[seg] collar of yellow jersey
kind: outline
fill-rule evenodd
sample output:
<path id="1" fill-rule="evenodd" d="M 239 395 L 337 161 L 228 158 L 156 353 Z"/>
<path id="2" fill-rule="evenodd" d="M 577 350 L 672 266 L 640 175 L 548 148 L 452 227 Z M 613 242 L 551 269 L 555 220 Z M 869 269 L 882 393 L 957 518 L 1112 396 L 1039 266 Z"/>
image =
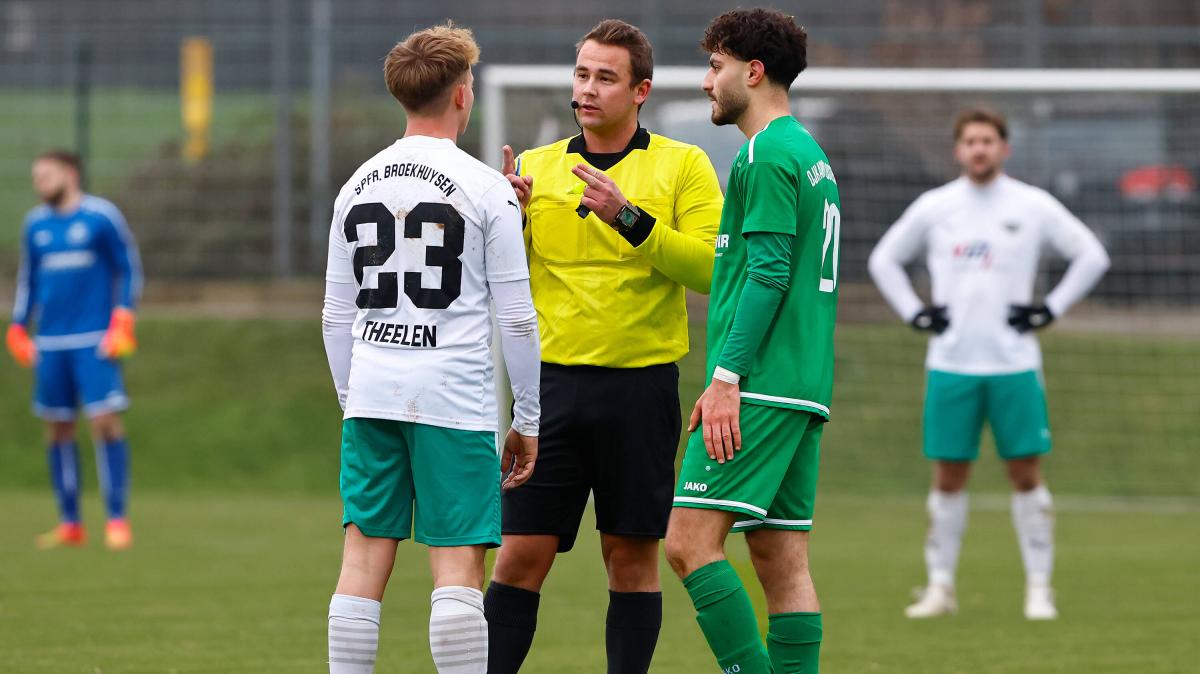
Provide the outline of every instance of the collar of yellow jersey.
<path id="1" fill-rule="evenodd" d="M 607 170 L 616 164 L 635 150 L 647 150 L 650 144 L 651 134 L 644 128 L 639 125 L 637 129 L 624 149 L 616 153 L 595 153 L 587 151 L 582 133 L 570 139 L 566 149 L 566 153 L 573 153 L 581 155 L 587 163 L 600 170 Z"/>

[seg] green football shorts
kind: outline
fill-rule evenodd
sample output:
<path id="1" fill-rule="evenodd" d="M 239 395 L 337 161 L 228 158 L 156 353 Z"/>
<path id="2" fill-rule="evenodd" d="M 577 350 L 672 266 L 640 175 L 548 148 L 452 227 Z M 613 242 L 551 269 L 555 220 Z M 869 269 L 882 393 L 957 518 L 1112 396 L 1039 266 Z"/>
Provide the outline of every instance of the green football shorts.
<path id="1" fill-rule="evenodd" d="M 1052 449 L 1045 395 L 1040 375 L 1037 371 L 998 375 L 967 375 L 931 370 L 927 374 L 923 429 L 923 448 L 926 458 L 944 461 L 972 461 L 977 458 L 983 423 L 986 418 L 991 428 L 1000 457 L 1009 460 L 1045 454 Z"/>
<path id="2" fill-rule="evenodd" d="M 499 546 L 501 541 L 500 476 L 496 433 L 452 429 L 423 424 L 366 418 L 349 418 L 343 422 L 340 486 L 344 507 L 343 526 L 353 523 L 367 536 L 406 539 L 411 537 L 415 515 L 415 541 L 437 547 L 476 545 Z"/>
<path id="3" fill-rule="evenodd" d="M 760 527 L 806 531 L 811 529 L 818 471 L 819 445 L 825 419 L 811 413 L 753 404 L 742 403 L 740 410 L 741 447 L 731 461 L 721 464 L 709 458 L 704 445 L 702 430 L 698 428 L 689 438 L 675 492 L 673 506 L 722 510 L 748 516 L 733 523 L 733 531 L 744 531 Z"/>

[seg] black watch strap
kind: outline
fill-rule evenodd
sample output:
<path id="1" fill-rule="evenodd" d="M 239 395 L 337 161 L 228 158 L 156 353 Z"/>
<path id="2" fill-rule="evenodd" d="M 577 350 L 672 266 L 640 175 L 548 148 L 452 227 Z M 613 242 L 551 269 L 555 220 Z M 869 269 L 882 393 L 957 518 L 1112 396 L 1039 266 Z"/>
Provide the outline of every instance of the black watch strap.
<path id="1" fill-rule="evenodd" d="M 639 209 L 640 216 L 634 224 L 632 228 L 627 229 L 621 228 L 617 228 L 618 233 L 631 245 L 636 248 L 642 244 L 648 238 L 656 223 L 656 218 L 643 209 Z"/>

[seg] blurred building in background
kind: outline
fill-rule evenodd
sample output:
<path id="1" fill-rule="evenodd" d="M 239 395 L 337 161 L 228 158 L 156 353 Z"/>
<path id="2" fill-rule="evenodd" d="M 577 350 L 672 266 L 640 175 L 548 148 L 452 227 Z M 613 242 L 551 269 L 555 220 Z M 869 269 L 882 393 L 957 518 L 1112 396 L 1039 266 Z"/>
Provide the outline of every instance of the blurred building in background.
<path id="1" fill-rule="evenodd" d="M 10 276 L 19 219 L 30 203 L 28 160 L 47 146 L 78 147 L 87 154 L 89 186 L 122 204 L 142 241 L 151 278 L 252 278 L 311 276 L 321 272 L 331 198 L 351 170 L 402 130 L 401 114 L 381 85 L 381 59 L 393 43 L 411 30 L 450 18 L 475 29 L 486 64 L 572 63 L 575 40 L 600 17 L 617 16 L 641 25 L 654 41 L 658 65 L 704 65 L 697 43 L 707 22 L 727 4 L 705 0 L 621 0 L 588 6 L 565 2 L 531 3 L 514 1 L 417 3 L 374 0 L 216 0 L 201 3 L 149 0 L 0 0 L 0 222 L 0 273 Z M 956 107 L 981 101 L 1000 108 L 1014 118 L 1014 175 L 1050 189 L 1106 238 L 1118 263 L 1099 296 L 1110 303 L 1196 302 L 1198 291 L 1200 136 L 1200 97 L 1193 95 L 1072 96 L 842 95 L 798 99 L 798 111 L 832 155 L 847 206 L 841 269 L 848 282 L 864 279 L 865 255 L 881 232 L 919 192 L 954 175 L 947 127 Z M 845 0 L 794 9 L 810 30 L 810 64 L 821 67 L 1200 68 L 1200 5 L 1189 0 L 1155 0 L 1139 3 L 1087 0 Z M 697 120 L 694 106 L 704 100 L 675 93 L 651 98 L 645 122 L 707 146 L 723 175 L 722 157 L 736 150 Z M 573 130 L 564 100 L 530 96 L 510 133 L 517 146 Z M 197 38 L 211 49 L 211 113 L 186 121 L 180 93 L 205 90 L 183 66 L 185 41 Z M 463 141 L 466 149 L 480 154 L 478 123 Z"/>

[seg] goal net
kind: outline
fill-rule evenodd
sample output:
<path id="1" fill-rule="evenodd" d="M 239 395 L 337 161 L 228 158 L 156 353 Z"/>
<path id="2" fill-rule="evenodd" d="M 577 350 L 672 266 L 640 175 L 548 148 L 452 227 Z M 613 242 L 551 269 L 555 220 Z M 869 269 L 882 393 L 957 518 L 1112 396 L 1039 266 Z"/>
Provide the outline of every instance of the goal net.
<path id="1" fill-rule="evenodd" d="M 812 69 L 801 74 L 792 91 L 792 111 L 819 141 L 837 174 L 842 203 L 838 356 L 833 419 L 825 445 L 834 467 L 871 466 L 861 480 L 894 468 L 925 479 L 919 461 L 924 341 L 891 313 L 866 274 L 866 256 L 883 233 L 920 193 L 956 177 L 951 122 L 961 108 L 983 104 L 1008 116 L 1013 153 L 1006 172 L 1048 190 L 1098 234 L 1112 256 L 1113 267 L 1089 297 L 1041 337 L 1056 454 L 1054 480 L 1074 492 L 1097 491 L 1097 482 L 1071 484 L 1071 463 L 1102 461 L 1106 493 L 1140 494 L 1161 486 L 1168 493 L 1200 494 L 1200 477 L 1171 471 L 1197 443 L 1200 415 L 1200 123 L 1200 70 L 1006 70 Z M 503 143 L 519 151 L 578 133 L 570 107 L 571 65 L 492 66 L 483 71 L 481 151 L 489 164 L 498 166 Z M 744 139 L 736 127 L 711 125 L 709 101 L 700 88 L 704 68 L 659 67 L 640 122 L 656 133 L 699 145 L 707 152 L 723 182 Z M 1048 254 L 1039 275 L 1039 295 L 1054 285 L 1066 265 Z M 703 346 L 704 298 L 692 297 L 693 345 Z M 919 291 L 926 297 L 927 281 L 921 263 L 912 270 Z M 688 367 L 702 368 L 703 357 L 688 361 Z M 852 476 L 824 474 L 834 483 Z"/>

